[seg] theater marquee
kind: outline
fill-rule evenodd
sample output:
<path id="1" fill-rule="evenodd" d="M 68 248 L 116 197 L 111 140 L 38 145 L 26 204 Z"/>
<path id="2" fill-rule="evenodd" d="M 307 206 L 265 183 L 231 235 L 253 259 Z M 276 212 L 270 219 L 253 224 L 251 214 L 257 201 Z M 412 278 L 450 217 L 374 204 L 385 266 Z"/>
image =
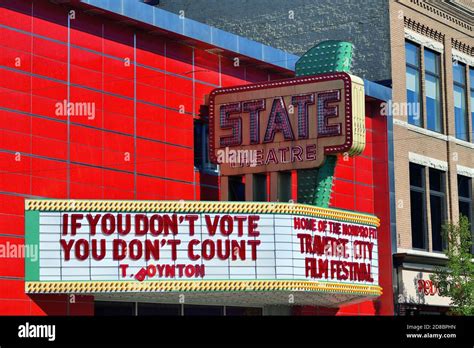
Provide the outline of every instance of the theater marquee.
<path id="1" fill-rule="evenodd" d="M 375 216 L 297 204 L 240 202 L 100 201 L 26 200 L 26 243 L 39 245 L 39 259 L 26 259 L 26 289 L 28 293 L 157 293 L 161 294 L 183 292 L 190 294 L 212 291 L 214 297 L 232 294 L 254 301 L 267 302 L 276 301 L 275 296 L 291 292 L 296 298 L 296 302 L 330 305 L 380 295 L 381 290 L 378 284 L 378 258 L 377 235 L 378 220 Z"/>
<path id="2" fill-rule="evenodd" d="M 212 92 L 209 99 L 210 137 L 210 155 L 213 162 L 219 164 L 222 175 L 279 171 L 318 167 L 324 163 L 325 155 L 344 153 L 352 156 L 360 154 L 365 146 L 365 128 L 364 85 L 361 79 L 343 72 L 339 72 L 235 87 L 217 89 Z"/>

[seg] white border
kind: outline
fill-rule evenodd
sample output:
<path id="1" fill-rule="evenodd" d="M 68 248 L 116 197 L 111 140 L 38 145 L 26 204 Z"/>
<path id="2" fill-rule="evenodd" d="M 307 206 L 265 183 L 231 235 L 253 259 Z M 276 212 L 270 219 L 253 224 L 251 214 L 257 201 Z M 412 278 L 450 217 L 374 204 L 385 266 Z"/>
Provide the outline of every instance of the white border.
<path id="1" fill-rule="evenodd" d="M 474 66 L 474 57 L 471 56 L 455 49 L 453 47 L 452 52 L 452 59 L 467 64 L 467 65 Z"/>
<path id="2" fill-rule="evenodd" d="M 393 124 L 399 126 L 401 126 L 409 130 L 437 139 L 445 141 L 448 141 L 448 136 L 447 136 L 443 134 L 410 124 L 403 120 L 393 118 Z"/>
<path id="3" fill-rule="evenodd" d="M 469 177 L 474 178 L 474 168 L 472 168 L 460 165 L 457 165 L 457 174 L 458 174 Z"/>
<path id="4" fill-rule="evenodd" d="M 448 171 L 448 163 L 445 161 L 440 160 L 429 157 L 411 152 L 410 151 L 408 155 L 410 163 L 414 163 L 432 168 L 444 171 Z"/>
<path id="5" fill-rule="evenodd" d="M 404 32 L 405 38 L 409 40 L 417 43 L 429 49 L 431 49 L 436 51 L 440 53 L 444 53 L 444 45 L 441 43 L 428 37 L 422 35 L 410 29 L 406 28 L 405 28 Z"/>

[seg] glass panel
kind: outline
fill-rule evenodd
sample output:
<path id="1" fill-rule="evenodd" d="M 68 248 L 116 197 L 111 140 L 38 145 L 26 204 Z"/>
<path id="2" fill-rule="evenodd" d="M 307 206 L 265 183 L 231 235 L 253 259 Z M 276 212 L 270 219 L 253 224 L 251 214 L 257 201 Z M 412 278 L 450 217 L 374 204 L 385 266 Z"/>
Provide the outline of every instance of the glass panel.
<path id="1" fill-rule="evenodd" d="M 470 88 L 473 89 L 474 89 L 474 68 L 470 67 L 472 68 L 469 68 L 470 84 Z M 472 92 L 474 92 L 473 90 Z"/>
<path id="2" fill-rule="evenodd" d="M 178 316 L 181 314 L 181 310 L 180 305 L 176 304 L 167 304 L 145 303 L 138 303 L 137 310 L 137 315 L 142 316 Z"/>
<path id="3" fill-rule="evenodd" d="M 467 119 L 466 104 L 466 100 L 465 91 L 463 87 L 454 84 L 454 95 L 455 117 L 455 126 L 456 138 L 464 140 L 467 140 Z"/>
<path id="4" fill-rule="evenodd" d="M 117 316 L 122 315 L 135 316 L 135 303 L 131 302 L 96 301 L 94 304 L 95 316 Z"/>
<path id="5" fill-rule="evenodd" d="M 459 174 L 457 178 L 458 180 L 458 196 L 466 198 L 470 198 L 471 197 L 470 178 L 465 176 L 460 175 Z"/>
<path id="6" fill-rule="evenodd" d="M 412 163 L 411 162 L 409 166 L 410 174 L 410 185 L 412 186 L 416 186 L 422 188 L 424 187 L 423 180 L 424 171 L 424 167 L 417 164 Z"/>
<path id="7" fill-rule="evenodd" d="M 459 214 L 467 217 L 471 225 L 472 237 L 474 241 L 473 211 L 473 206 L 472 208 L 473 203 L 472 194 L 472 179 L 464 176 L 458 175 L 458 185 L 459 207 Z M 474 253 L 474 242 L 470 253 Z"/>
<path id="8" fill-rule="evenodd" d="M 425 49 L 424 52 L 424 58 L 425 70 L 434 74 L 437 75 L 439 74 L 439 54 L 435 52 Z"/>
<path id="9" fill-rule="evenodd" d="M 471 135 L 471 141 L 474 142 L 474 68 L 470 68 L 469 70 L 470 82 L 470 95 L 471 115 L 471 120 L 472 124 Z"/>
<path id="10" fill-rule="evenodd" d="M 453 81 L 464 85 L 465 83 L 465 65 L 459 62 L 455 61 L 453 63 Z"/>
<path id="11" fill-rule="evenodd" d="M 419 55 L 419 47 L 413 43 L 407 42 L 405 44 L 406 64 L 410 64 L 415 66 L 419 66 L 419 60 L 420 62 Z"/>
<path id="12" fill-rule="evenodd" d="M 440 85 L 439 78 L 427 74 L 425 78 L 426 94 L 426 105 L 427 121 L 427 125 L 428 129 L 438 132 L 442 132 L 442 124 L 440 114 L 441 109 L 440 96 Z"/>
<path id="13" fill-rule="evenodd" d="M 472 223 L 471 218 L 471 204 L 467 202 L 461 201 L 459 203 L 459 214 L 462 215 L 466 216 L 469 220 L 471 224 Z"/>
<path id="14" fill-rule="evenodd" d="M 255 201 L 266 202 L 267 200 L 267 175 L 265 174 L 254 174 L 253 177 L 253 200 Z"/>
<path id="15" fill-rule="evenodd" d="M 240 176 L 230 176 L 228 180 L 229 180 L 229 201 L 245 201 L 245 186 L 242 181 L 242 177 Z"/>
<path id="16" fill-rule="evenodd" d="M 203 146 L 202 142 L 203 136 L 203 127 L 202 123 L 198 121 L 194 121 L 194 165 L 198 168 L 202 168 L 204 160 L 203 157 Z"/>
<path id="17" fill-rule="evenodd" d="M 278 200 L 281 202 L 289 202 L 291 198 L 291 172 L 281 172 L 279 173 L 278 174 Z"/>
<path id="18" fill-rule="evenodd" d="M 430 190 L 440 192 L 444 192 L 444 186 L 443 181 L 444 172 L 431 168 L 429 168 L 429 180 Z"/>
<path id="19" fill-rule="evenodd" d="M 263 314 L 262 308 L 254 307 L 238 307 L 226 306 L 226 316 L 262 316 Z"/>
<path id="20" fill-rule="evenodd" d="M 410 191 L 411 213 L 411 219 L 412 241 L 412 248 L 425 249 L 425 240 L 424 236 L 425 234 L 424 203 L 423 192 Z"/>
<path id="21" fill-rule="evenodd" d="M 407 98 L 407 102 L 409 107 L 407 109 L 408 115 L 408 122 L 413 125 L 422 126 L 422 121 L 421 114 L 419 104 L 420 106 L 420 82 L 419 71 L 413 68 L 407 67 L 406 70 L 406 78 Z"/>
<path id="22" fill-rule="evenodd" d="M 184 305 L 184 315 L 187 316 L 223 316 L 223 307 L 221 306 L 216 306 L 194 305 Z"/>
<path id="23" fill-rule="evenodd" d="M 471 96 L 470 100 L 471 110 L 471 120 L 472 124 L 471 135 L 471 142 L 474 142 L 474 90 L 471 90 Z"/>
<path id="24" fill-rule="evenodd" d="M 430 195 L 431 220 L 432 240 L 432 249 L 435 251 L 443 251 L 444 247 L 443 239 L 442 234 L 442 226 L 444 222 L 445 218 L 444 203 L 444 198 L 439 196 Z"/>
<path id="25" fill-rule="evenodd" d="M 211 165 L 209 155 L 209 132 L 208 127 L 209 126 L 205 125 L 203 127 L 203 138 L 202 143 L 203 141 L 203 146 L 204 150 L 203 151 L 203 157 L 204 157 L 203 161 L 206 166 L 210 167 Z"/>

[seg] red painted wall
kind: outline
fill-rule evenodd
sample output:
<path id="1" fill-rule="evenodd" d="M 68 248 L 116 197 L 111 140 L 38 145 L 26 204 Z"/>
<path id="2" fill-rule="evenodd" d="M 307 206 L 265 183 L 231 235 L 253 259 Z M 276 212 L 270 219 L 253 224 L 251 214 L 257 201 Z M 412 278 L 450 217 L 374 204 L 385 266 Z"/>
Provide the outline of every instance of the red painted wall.
<path id="1" fill-rule="evenodd" d="M 193 123 L 206 94 L 220 85 L 225 86 L 276 79 L 280 77 L 253 66 L 234 67 L 233 61 L 197 49 L 117 23 L 102 16 L 90 16 L 77 9 L 68 34 L 67 8 L 44 1 L 4 0 L 0 9 L 0 140 L 0 243 L 20 244 L 24 243 L 24 199 L 30 197 L 92 199 L 154 199 L 158 200 L 197 199 L 214 200 L 218 198 L 217 178 L 194 171 Z M 91 296 L 76 296 L 74 304 L 64 296 L 43 295 L 29 296 L 24 293 L 24 258 L 0 259 L 0 315 L 93 315 L 93 300 Z M 375 213 L 381 218 L 388 213 L 388 206 L 378 202 L 388 191 L 382 182 L 383 167 L 386 163 L 386 155 L 373 151 L 370 144 L 357 164 L 338 162 L 333 206 Z M 70 116 L 69 132 L 65 115 L 55 115 L 57 101 L 67 100 L 69 94 L 70 101 L 95 103 L 95 118 Z M 337 314 L 374 314 L 374 306 L 370 303 L 341 309 Z M 368 117 L 369 134 L 379 134 L 386 123 Z M 370 186 L 348 183 L 344 179 L 370 184 Z M 373 168 L 365 173 L 353 168 Z M 135 54 L 137 65 L 135 71 L 133 62 Z M 136 32 L 136 52 L 133 46 Z"/>
<path id="2" fill-rule="evenodd" d="M 22 244 L 24 240 L 24 198 L 33 197 L 92 199 L 147 199 L 166 200 L 217 199 L 217 178 L 194 173 L 193 122 L 206 95 L 216 87 L 255 82 L 277 77 L 251 66 L 234 67 L 233 61 L 211 54 L 195 48 L 193 65 L 193 48 L 160 36 L 153 36 L 137 29 L 120 25 L 102 16 L 89 16 L 77 8 L 75 19 L 70 21 L 69 92 L 71 101 L 96 103 L 95 118 L 71 117 L 69 136 L 65 116 L 55 116 L 56 103 L 68 98 L 68 31 L 67 8 L 44 1 L 5 0 L 0 9 L 0 135 L 0 243 Z M 92 296 L 77 296 L 74 303 L 68 303 L 66 296 L 28 296 L 24 294 L 24 262 L 22 258 L 0 259 L 0 314 L 25 315 L 93 314 Z M 136 112 L 134 106 L 134 31 L 136 35 Z M 136 145 L 134 141 L 134 112 L 136 113 Z M 194 70 L 195 83 L 191 78 Z"/>

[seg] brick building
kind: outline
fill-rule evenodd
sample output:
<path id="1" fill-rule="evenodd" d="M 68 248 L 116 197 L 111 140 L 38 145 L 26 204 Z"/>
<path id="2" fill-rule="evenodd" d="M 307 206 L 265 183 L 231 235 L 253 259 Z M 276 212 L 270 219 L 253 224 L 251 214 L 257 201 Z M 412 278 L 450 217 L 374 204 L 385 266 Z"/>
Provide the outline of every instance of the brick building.
<path id="1" fill-rule="evenodd" d="M 440 2 L 399 1 L 391 3 L 390 12 L 393 102 L 404 103 L 408 106 L 419 105 L 417 110 L 407 108 L 407 112 L 393 116 L 394 129 L 395 179 L 397 225 L 396 229 L 395 282 L 398 286 L 398 297 L 395 301 L 400 304 L 399 313 L 422 312 L 444 312 L 449 305 L 449 300 L 440 296 L 429 278 L 434 265 L 442 264 L 444 259 L 442 252 L 446 244 L 442 236 L 442 225 L 445 220 L 457 221 L 461 213 L 473 221 L 474 135 L 473 127 L 474 113 L 474 66 L 473 9 L 472 2 L 466 1 Z"/>

